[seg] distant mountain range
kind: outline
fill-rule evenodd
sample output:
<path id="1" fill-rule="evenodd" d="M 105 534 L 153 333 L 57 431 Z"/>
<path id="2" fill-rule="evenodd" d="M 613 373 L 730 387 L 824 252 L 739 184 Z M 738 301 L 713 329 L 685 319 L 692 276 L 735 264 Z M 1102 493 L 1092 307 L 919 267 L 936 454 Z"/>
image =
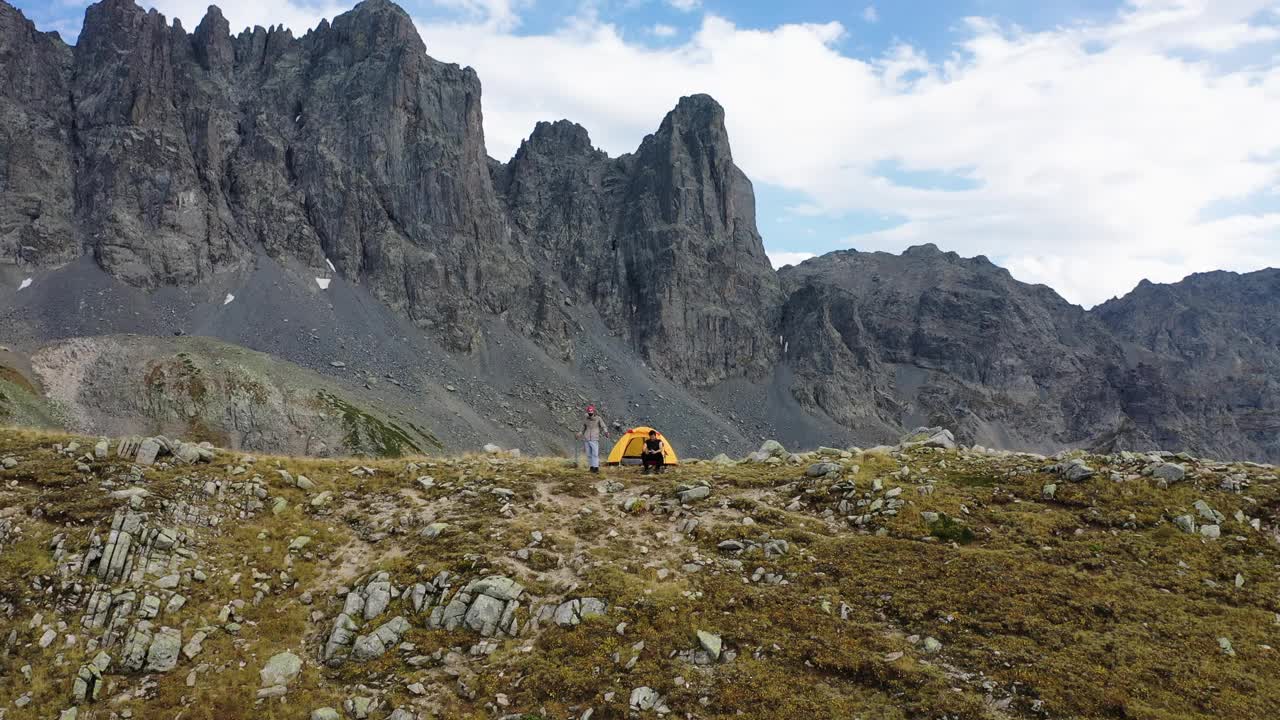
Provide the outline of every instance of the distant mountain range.
<path id="1" fill-rule="evenodd" d="M 24 358 L 55 340 L 110 333 L 202 334 L 259 350 L 365 388 L 391 377 L 375 389 L 447 446 L 488 440 L 563 449 L 584 400 L 598 400 L 611 420 L 660 424 L 697 454 L 747 447 L 768 435 L 799 443 L 880 441 L 914 425 L 947 425 L 966 443 L 1038 449 L 1068 445 L 1193 451 L 1200 454 L 1280 460 L 1280 271 L 1199 274 L 1171 286 L 1144 285 L 1087 313 L 1043 286 L 1025 285 L 983 258 L 965 259 L 927 245 L 896 255 L 840 251 L 774 272 L 755 224 L 752 183 L 733 162 L 723 108 L 705 94 L 683 98 L 635 153 L 613 158 L 594 148 L 585 129 L 568 121 L 540 123 L 507 164 L 486 156 L 479 80 L 473 70 L 432 60 L 407 13 L 386 0 L 368 0 L 299 38 L 281 27 L 232 33 L 215 7 L 191 33 L 128 0 L 105 0 L 88 8 L 77 45 L 71 48 L 0 3 L 0 331 Z M 70 365 L 46 365 L 40 383 L 62 383 Z M 105 420 L 89 412 L 76 429 L 95 432 Z M 155 423 L 181 422 L 169 411 Z M 220 415 L 201 411 L 206 426 Z"/>

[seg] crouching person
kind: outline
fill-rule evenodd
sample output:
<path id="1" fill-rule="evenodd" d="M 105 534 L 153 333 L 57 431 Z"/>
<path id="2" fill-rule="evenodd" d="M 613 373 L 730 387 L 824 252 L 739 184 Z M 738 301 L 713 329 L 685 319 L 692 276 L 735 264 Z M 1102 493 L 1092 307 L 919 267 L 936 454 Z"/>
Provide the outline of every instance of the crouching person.
<path id="1" fill-rule="evenodd" d="M 642 452 L 643 474 L 662 473 L 664 469 L 664 456 L 665 452 L 664 443 L 655 430 L 650 430 L 647 438 L 644 442 L 644 448 Z"/>

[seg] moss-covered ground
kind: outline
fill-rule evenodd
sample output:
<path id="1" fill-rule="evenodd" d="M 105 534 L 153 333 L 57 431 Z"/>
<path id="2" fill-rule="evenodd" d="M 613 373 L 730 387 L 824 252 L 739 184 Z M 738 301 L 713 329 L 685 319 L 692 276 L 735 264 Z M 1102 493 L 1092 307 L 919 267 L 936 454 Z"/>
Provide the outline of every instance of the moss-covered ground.
<path id="1" fill-rule="evenodd" d="M 593 476 L 560 460 L 481 456 L 344 460 L 256 457 L 221 451 L 210 465 L 149 467 L 136 477 L 125 460 L 81 458 L 95 439 L 0 428 L 0 457 L 18 459 L 0 475 L 0 708 L 7 718 L 49 718 L 72 706 L 70 687 L 94 633 L 79 626 L 85 577 L 66 561 L 83 554 L 127 502 L 110 492 L 134 486 L 149 491 L 142 508 L 157 526 L 179 526 L 189 538 L 183 572 L 201 568 L 206 581 L 183 580 L 184 607 L 155 621 L 191 634 L 210 629 L 202 654 L 168 673 L 112 674 L 102 700 L 81 705 L 79 717 L 293 718 L 361 696 L 381 699 L 380 718 L 397 706 L 425 718 L 591 718 L 656 717 L 655 711 L 629 708 L 633 688 L 652 687 L 675 718 L 1121 718 L 1148 720 L 1275 717 L 1280 705 L 1280 636 L 1280 475 L 1273 467 L 1183 459 L 1189 477 L 1164 488 L 1143 470 L 1157 461 L 1144 457 L 1087 457 L 1097 474 L 1083 483 L 1063 482 L 1038 458 L 922 449 L 838 455 L 842 477 L 807 478 L 802 464 L 685 464 L 657 477 L 624 467 Z M 498 573 L 525 586 L 518 637 L 498 639 L 490 654 L 472 654 L 478 635 L 435 629 L 395 601 L 414 626 L 401 647 L 369 663 L 322 664 L 319 650 L 343 601 L 338 592 L 384 570 L 400 589 L 446 570 L 466 579 Z M 257 700 L 258 671 L 271 655 L 290 650 L 306 660 L 285 699 Z M 582 596 L 602 599 L 609 611 L 571 627 L 531 623 L 534 608 Z M 1197 514 L 1197 500 L 1222 515 L 1217 539 L 1179 530 L 1172 518 Z M 263 507 L 253 510 L 229 489 L 258 475 L 268 492 Z M 683 506 L 674 498 L 678 484 L 706 482 L 712 495 Z M 720 637 L 724 652 L 714 663 L 697 656 L 699 631 Z M 315 483 L 309 491 L 285 481 L 282 471 Z M 233 633 L 218 614 L 235 604 Z M 46 628 L 58 634 L 47 649 L 37 645 Z M 292 539 L 310 536 L 305 550 L 289 552 Z M 74 440 L 83 447 L 72 455 L 54 452 Z M 64 538 L 60 559 L 49 548 L 58 534 Z M 206 495 L 207 482 L 223 483 L 221 494 Z"/>

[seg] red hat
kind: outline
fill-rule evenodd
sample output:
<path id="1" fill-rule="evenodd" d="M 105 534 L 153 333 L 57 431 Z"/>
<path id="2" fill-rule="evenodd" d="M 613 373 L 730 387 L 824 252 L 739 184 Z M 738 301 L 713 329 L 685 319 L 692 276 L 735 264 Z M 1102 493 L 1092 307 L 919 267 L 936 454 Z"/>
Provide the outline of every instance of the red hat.
<path id="1" fill-rule="evenodd" d="M 594 405 L 588 405 L 586 409 L 586 412 L 590 414 L 594 414 L 596 409 Z"/>

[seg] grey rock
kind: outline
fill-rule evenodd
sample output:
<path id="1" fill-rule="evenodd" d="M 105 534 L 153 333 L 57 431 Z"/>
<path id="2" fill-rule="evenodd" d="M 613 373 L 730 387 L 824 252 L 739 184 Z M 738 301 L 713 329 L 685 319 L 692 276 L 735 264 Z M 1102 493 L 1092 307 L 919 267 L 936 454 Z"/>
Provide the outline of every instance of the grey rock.
<path id="1" fill-rule="evenodd" d="M 696 485 L 692 486 L 686 485 L 677 486 L 676 493 L 681 502 L 685 504 L 706 498 L 711 495 L 711 488 L 705 485 Z"/>
<path id="2" fill-rule="evenodd" d="M 356 637 L 352 651 L 352 658 L 358 661 L 366 661 L 380 657 L 396 645 L 411 626 L 405 618 L 398 616 L 378 627 L 372 634 Z"/>
<path id="3" fill-rule="evenodd" d="M 201 653 L 203 649 L 203 642 L 209 635 L 203 631 L 196 631 L 182 649 L 183 655 L 188 659 L 193 659 Z"/>
<path id="4" fill-rule="evenodd" d="M 1221 531 L 1219 526 L 1215 524 L 1206 524 L 1199 527 L 1199 533 L 1206 538 L 1213 539 L 1219 538 L 1221 534 Z"/>
<path id="5" fill-rule="evenodd" d="M 1057 472 L 1064 479 L 1070 482 L 1081 482 L 1090 478 L 1095 474 L 1095 470 L 1088 465 L 1083 460 L 1075 459 L 1059 466 Z"/>
<path id="6" fill-rule="evenodd" d="M 837 463 L 827 462 L 820 462 L 810 465 L 806 470 L 806 476 L 811 478 L 834 477 L 838 477 L 841 473 L 843 469 L 841 465 Z"/>
<path id="7" fill-rule="evenodd" d="M 160 442 L 155 438 L 148 438 L 140 444 L 135 457 L 135 461 L 138 465 L 149 466 L 154 464 L 162 448 Z"/>
<path id="8" fill-rule="evenodd" d="M 260 671 L 261 687 L 266 688 L 274 686 L 288 686 L 301 672 L 303 665 L 301 658 L 291 652 L 284 652 L 272 656 Z"/>
<path id="9" fill-rule="evenodd" d="M 1194 502 L 1194 507 L 1201 519 L 1211 524 L 1220 525 L 1225 523 L 1225 516 L 1215 510 L 1203 500 L 1198 500 Z"/>
<path id="10" fill-rule="evenodd" d="M 646 711 L 654 709 L 661 702 L 661 697 L 657 691 L 647 686 L 642 686 L 633 689 L 629 699 L 629 704 L 632 709 L 642 711 Z"/>
<path id="11" fill-rule="evenodd" d="M 182 648 L 182 636 L 179 630 L 165 627 L 160 629 L 153 638 L 147 653 L 146 668 L 147 672 L 167 672 L 176 668 Z"/>
<path id="12" fill-rule="evenodd" d="M 713 661 L 719 659 L 721 654 L 723 643 L 720 636 L 703 630 L 698 630 L 696 634 L 700 647 L 708 653 Z"/>
<path id="13" fill-rule="evenodd" d="M 1175 517 L 1173 520 L 1174 524 L 1181 530 L 1186 533 L 1192 534 L 1196 532 L 1196 525 L 1194 517 L 1190 515 L 1181 515 Z"/>
<path id="14" fill-rule="evenodd" d="M 899 444 L 904 447 L 931 447 L 952 450 L 957 447 L 953 434 L 949 430 L 939 427 L 922 427 L 915 430 L 901 438 Z"/>
<path id="15" fill-rule="evenodd" d="M 551 619 L 558 625 L 562 627 L 571 627 L 579 624 L 585 619 L 602 616 L 607 613 L 607 604 L 598 598 L 588 597 L 586 598 L 574 599 L 566 601 L 555 607 Z"/>
<path id="16" fill-rule="evenodd" d="M 337 710 L 329 707 L 322 707 L 312 711 L 310 715 L 310 720 L 341 720 L 341 717 Z"/>
<path id="17" fill-rule="evenodd" d="M 1185 468 L 1181 465 L 1173 463 L 1165 463 L 1160 465 L 1152 470 L 1152 476 L 1168 483 L 1172 483 L 1180 481 L 1185 477 Z"/>

